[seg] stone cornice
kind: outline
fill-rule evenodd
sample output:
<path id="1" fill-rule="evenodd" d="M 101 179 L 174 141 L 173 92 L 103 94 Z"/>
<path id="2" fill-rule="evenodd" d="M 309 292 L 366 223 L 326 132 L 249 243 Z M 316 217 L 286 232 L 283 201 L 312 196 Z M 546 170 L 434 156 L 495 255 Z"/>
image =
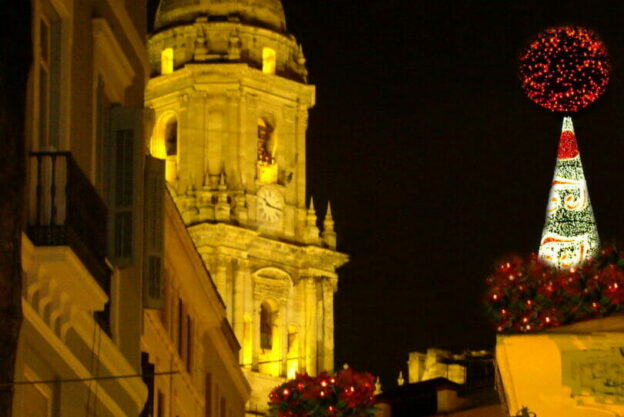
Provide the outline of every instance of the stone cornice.
<path id="1" fill-rule="evenodd" d="M 161 96 L 165 97 L 171 94 L 179 94 L 184 91 L 192 95 L 194 91 L 206 91 L 214 93 L 217 86 L 225 89 L 234 89 L 251 94 L 258 93 L 267 94 L 282 99 L 285 103 L 300 104 L 307 108 L 315 107 L 315 86 L 311 84 L 304 84 L 281 77 L 268 77 L 259 70 L 242 63 L 189 63 L 184 67 L 170 74 L 156 77 L 149 80 L 146 96 L 146 102 L 153 106 Z"/>
<path id="2" fill-rule="evenodd" d="M 252 258 L 275 262 L 291 268 L 315 270 L 315 275 L 324 275 L 330 277 L 335 277 L 335 270 L 349 261 L 348 255 L 325 248 L 314 246 L 304 246 L 260 236 L 257 232 L 247 229 L 227 224 L 219 223 L 215 224 L 205 223 L 188 227 L 198 249 L 202 253 L 210 252 L 225 254 L 245 259 Z"/>

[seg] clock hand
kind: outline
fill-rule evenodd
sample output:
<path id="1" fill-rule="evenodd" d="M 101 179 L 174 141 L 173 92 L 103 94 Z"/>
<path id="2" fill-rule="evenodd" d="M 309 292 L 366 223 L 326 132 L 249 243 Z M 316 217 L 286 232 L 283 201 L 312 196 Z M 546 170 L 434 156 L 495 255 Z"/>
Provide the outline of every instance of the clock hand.
<path id="1" fill-rule="evenodd" d="M 281 211 L 281 208 L 277 206 L 271 204 L 267 198 L 260 196 L 261 199 L 266 203 L 267 207 L 275 209 L 279 211 Z"/>
<path id="2" fill-rule="evenodd" d="M 271 203 L 266 200 L 265 201 L 268 207 L 275 209 L 279 211 L 281 211 L 281 208 L 277 206 L 272 205 Z"/>

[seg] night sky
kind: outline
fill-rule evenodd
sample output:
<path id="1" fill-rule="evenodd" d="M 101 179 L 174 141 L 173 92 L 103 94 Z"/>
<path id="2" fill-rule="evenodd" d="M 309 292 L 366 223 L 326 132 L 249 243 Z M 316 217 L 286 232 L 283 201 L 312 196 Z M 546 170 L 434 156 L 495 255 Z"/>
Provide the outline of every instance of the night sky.
<path id="1" fill-rule="evenodd" d="M 311 111 L 308 135 L 308 194 L 313 194 L 319 215 L 324 216 L 326 202 L 331 199 L 340 249 L 351 256 L 351 262 L 341 269 L 335 308 L 337 365 L 347 362 L 353 367 L 380 375 L 385 388 L 395 385 L 399 369 L 405 370 L 408 353 L 438 346 L 455 350 L 493 348 L 496 335 L 483 315 L 482 300 L 485 278 L 496 259 L 513 252 L 524 253 L 537 250 L 554 166 L 562 117 L 537 106 L 523 96 L 516 73 L 519 50 L 539 31 L 559 24 L 577 24 L 595 30 L 605 42 L 611 56 L 612 79 L 605 95 L 594 105 L 575 117 L 575 126 L 594 211 L 602 240 L 624 239 L 622 180 L 624 171 L 624 1 L 581 1 L 315 0 L 283 0 L 289 29 L 303 45 L 311 82 L 317 86 L 317 106 Z"/>
<path id="2" fill-rule="evenodd" d="M 482 310 L 483 281 L 496 259 L 510 253 L 536 251 L 541 234 L 562 119 L 524 98 L 517 76 L 518 51 L 539 31 L 560 24 L 576 24 L 594 29 L 607 44 L 613 68 L 612 79 L 605 95 L 593 106 L 575 118 L 575 126 L 601 239 L 624 238 L 622 182 L 624 178 L 624 3 L 620 1 L 553 1 L 333 0 L 283 0 L 290 30 L 303 44 L 312 83 L 317 85 L 317 104 L 311 113 L 308 141 L 308 192 L 314 196 L 319 212 L 329 198 L 333 205 L 340 250 L 351 255 L 351 263 L 343 267 L 336 299 L 336 361 L 380 375 L 385 387 L 394 385 L 400 369 L 405 371 L 408 352 L 435 347 L 461 349 L 492 348 L 496 338 Z"/>

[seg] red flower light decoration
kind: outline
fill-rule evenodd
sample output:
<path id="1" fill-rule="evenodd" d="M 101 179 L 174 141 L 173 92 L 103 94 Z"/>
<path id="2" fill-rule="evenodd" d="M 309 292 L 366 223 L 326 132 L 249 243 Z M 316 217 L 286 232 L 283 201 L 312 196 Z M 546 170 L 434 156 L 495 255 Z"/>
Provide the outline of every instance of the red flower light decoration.
<path id="1" fill-rule="evenodd" d="M 523 90 L 533 102 L 554 112 L 573 113 L 585 108 L 599 98 L 604 92 L 609 80 L 610 67 L 605 46 L 596 34 L 587 29 L 571 26 L 549 28 L 540 34 L 522 53 L 520 59 L 520 76 Z"/>
<path id="2" fill-rule="evenodd" d="M 312 377 L 306 374 L 297 374 L 296 378 L 276 387 L 269 395 L 269 417 L 372 417 L 375 413 L 374 378 L 371 374 L 354 372 L 351 368 L 338 372 L 336 377 L 330 376 L 324 372 L 316 377 Z"/>
<path id="3" fill-rule="evenodd" d="M 567 270 L 559 270 L 543 261 L 535 254 L 524 257 L 513 256 L 501 262 L 486 279 L 487 291 L 485 298 L 486 312 L 498 333 L 521 333 L 537 331 L 596 317 L 604 317 L 617 312 L 624 312 L 624 252 L 614 245 L 606 245 L 596 258 L 590 259 L 578 267 Z"/>

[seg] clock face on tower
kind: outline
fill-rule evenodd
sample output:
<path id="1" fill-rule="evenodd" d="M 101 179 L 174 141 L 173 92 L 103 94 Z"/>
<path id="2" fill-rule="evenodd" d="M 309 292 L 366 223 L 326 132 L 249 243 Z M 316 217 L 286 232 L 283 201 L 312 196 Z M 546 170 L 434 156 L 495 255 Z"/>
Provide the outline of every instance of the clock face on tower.
<path id="1" fill-rule="evenodd" d="M 275 224 L 281 221 L 283 216 L 283 198 L 280 192 L 276 189 L 269 187 L 262 187 L 257 193 L 257 208 L 258 220 L 265 223 Z"/>

